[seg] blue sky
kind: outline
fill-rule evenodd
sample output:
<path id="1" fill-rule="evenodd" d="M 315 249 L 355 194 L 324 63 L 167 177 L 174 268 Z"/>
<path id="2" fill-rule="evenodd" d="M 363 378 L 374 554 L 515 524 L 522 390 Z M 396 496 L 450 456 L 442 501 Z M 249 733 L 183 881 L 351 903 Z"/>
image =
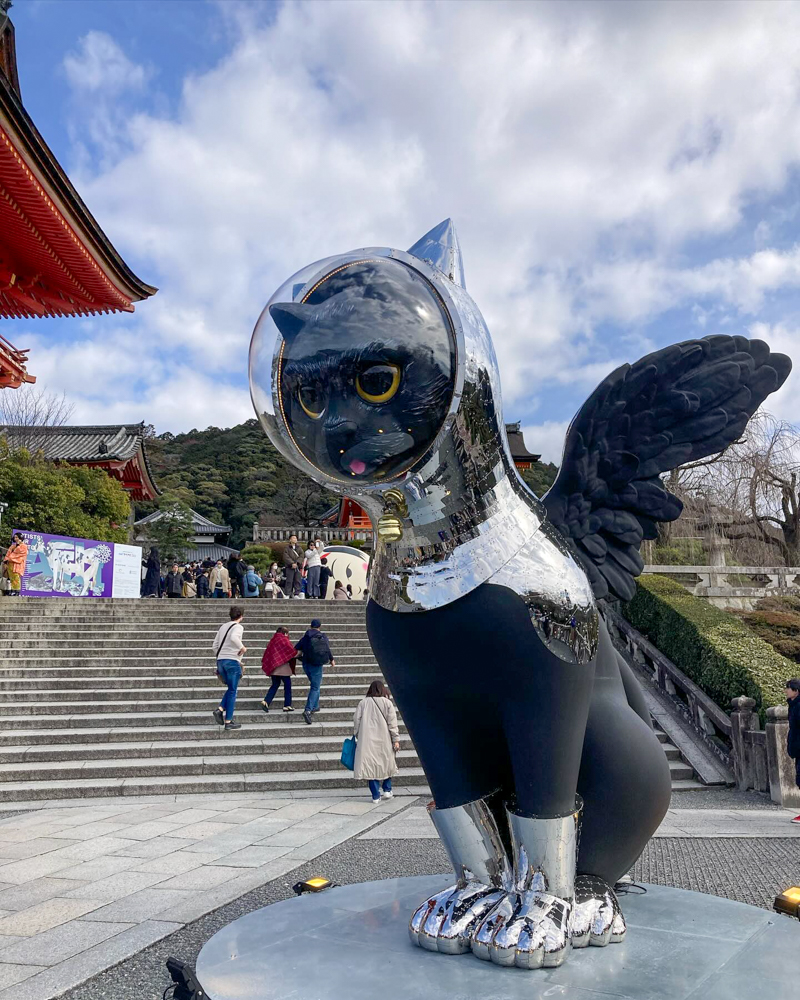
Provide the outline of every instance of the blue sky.
<path id="1" fill-rule="evenodd" d="M 757 336 L 791 355 L 800 329 L 800 80 L 795 68 L 800 6 L 780 3 L 466 3 L 252 3 L 224 0 L 18 0 L 13 9 L 24 103 L 103 228 L 138 276 L 161 290 L 131 316 L 3 323 L 3 333 L 19 346 L 31 346 L 31 369 L 46 388 L 68 394 L 78 422 L 146 419 L 162 431 L 229 425 L 252 415 L 246 387 L 246 352 L 253 325 L 275 286 L 312 259 L 364 245 L 408 246 L 441 218 L 452 216 L 460 232 L 468 287 L 489 321 L 501 365 L 506 419 L 522 419 L 529 447 L 557 460 L 566 423 L 594 386 L 613 367 L 673 341 L 722 331 Z M 768 405 L 780 416 L 797 422 L 795 378 Z"/>

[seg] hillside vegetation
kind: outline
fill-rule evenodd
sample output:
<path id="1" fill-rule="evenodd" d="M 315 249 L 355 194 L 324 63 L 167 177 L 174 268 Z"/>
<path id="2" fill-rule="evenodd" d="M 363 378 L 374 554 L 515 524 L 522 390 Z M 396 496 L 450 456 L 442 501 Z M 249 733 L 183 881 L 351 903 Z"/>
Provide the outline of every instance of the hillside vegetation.
<path id="1" fill-rule="evenodd" d="M 165 433 L 148 439 L 146 447 L 157 485 L 171 498 L 176 498 L 217 523 L 230 525 L 232 530 L 230 545 L 241 548 L 245 541 L 252 538 L 252 528 L 262 513 L 278 523 L 305 525 L 335 504 L 338 500 L 297 470 L 274 449 L 254 418 L 242 424 L 226 429 L 211 427 L 182 434 Z M 157 508 L 157 503 L 137 504 L 137 517 L 141 517 Z"/>

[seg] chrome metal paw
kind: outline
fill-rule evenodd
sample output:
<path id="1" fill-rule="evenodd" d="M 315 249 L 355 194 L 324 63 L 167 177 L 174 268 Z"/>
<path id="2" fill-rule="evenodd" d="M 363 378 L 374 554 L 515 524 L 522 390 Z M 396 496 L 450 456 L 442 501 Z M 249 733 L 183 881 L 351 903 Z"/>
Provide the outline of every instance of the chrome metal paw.
<path id="1" fill-rule="evenodd" d="M 471 947 L 476 957 L 502 965 L 531 969 L 555 967 L 563 964 L 570 946 L 570 923 L 572 911 L 571 903 L 545 892 L 531 890 L 520 893 L 511 893 L 498 903 L 477 928 L 473 935 Z"/>
<path id="2" fill-rule="evenodd" d="M 580 948 L 591 946 L 603 947 L 611 943 L 619 943 L 625 938 L 626 925 L 614 890 L 603 880 L 595 876 L 577 875 L 575 881 L 575 902 L 571 922 L 571 938 L 573 947 Z"/>
<path id="3" fill-rule="evenodd" d="M 503 891 L 472 880 L 464 886 L 453 886 L 426 900 L 414 913 L 409 924 L 409 933 L 412 943 L 426 950 L 447 954 L 461 954 L 469 952 L 472 933 L 486 914 L 506 895 Z"/>

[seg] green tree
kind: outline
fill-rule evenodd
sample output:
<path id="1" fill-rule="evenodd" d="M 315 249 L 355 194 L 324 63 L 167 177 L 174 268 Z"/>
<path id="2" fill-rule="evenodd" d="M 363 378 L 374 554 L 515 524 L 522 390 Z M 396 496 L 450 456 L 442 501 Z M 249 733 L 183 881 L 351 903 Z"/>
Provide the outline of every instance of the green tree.
<path id="1" fill-rule="evenodd" d="M 128 497 L 121 485 L 102 470 L 85 467 L 60 466 L 32 456 L 24 449 L 10 450 L 5 439 L 0 439 L 0 500 L 8 504 L 0 528 L 0 542 L 9 543 L 12 529 L 18 528 L 45 533 L 116 542 L 127 542 L 130 505 Z"/>
<path id="2" fill-rule="evenodd" d="M 547 492 L 554 482 L 558 472 L 558 467 L 552 463 L 535 462 L 528 470 L 520 470 L 520 474 L 523 480 L 540 499 Z"/>
<path id="3" fill-rule="evenodd" d="M 147 525 L 146 533 L 151 543 L 158 547 L 162 564 L 175 560 L 182 561 L 193 534 L 192 515 L 189 507 L 171 494 L 165 494 L 161 499 L 159 510 L 162 516 Z"/>
<path id="4" fill-rule="evenodd" d="M 261 544 L 249 546 L 242 550 L 241 556 L 246 565 L 253 565 L 258 573 L 261 575 L 267 571 L 273 562 L 278 562 L 277 556 L 270 547 Z"/>

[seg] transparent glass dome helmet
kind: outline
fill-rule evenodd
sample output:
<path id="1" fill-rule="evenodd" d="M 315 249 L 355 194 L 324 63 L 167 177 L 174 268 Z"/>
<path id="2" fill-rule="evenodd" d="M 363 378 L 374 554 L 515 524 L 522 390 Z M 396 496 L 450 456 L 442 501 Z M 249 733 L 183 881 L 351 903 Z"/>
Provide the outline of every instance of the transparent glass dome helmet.
<path id="1" fill-rule="evenodd" d="M 366 494 L 402 481 L 422 463 L 455 410 L 461 377 L 458 368 L 460 323 L 446 287 L 450 282 L 433 267 L 404 252 L 385 248 L 368 248 L 314 262 L 290 277 L 274 292 L 256 325 L 250 348 L 250 392 L 260 421 L 273 444 L 290 461 L 335 492 Z"/>

